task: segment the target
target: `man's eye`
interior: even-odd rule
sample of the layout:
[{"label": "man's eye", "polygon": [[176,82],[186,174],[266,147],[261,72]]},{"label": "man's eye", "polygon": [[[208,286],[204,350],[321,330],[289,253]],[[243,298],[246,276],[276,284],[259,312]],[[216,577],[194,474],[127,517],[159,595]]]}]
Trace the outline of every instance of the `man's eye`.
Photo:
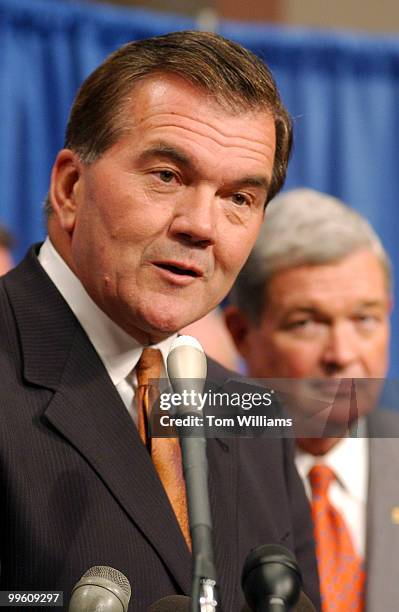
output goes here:
[{"label": "man's eye", "polygon": [[366,329],[370,329],[374,327],[378,324],[379,320],[377,316],[369,314],[360,315],[356,315],[354,318],[356,325],[362,328]]},{"label": "man's eye", "polygon": [[160,170],[162,171],[157,171],[155,174],[159,177],[162,182],[166,183],[170,183],[176,178],[175,173],[169,170]]},{"label": "man's eye", "polygon": [[299,337],[309,338],[316,334],[320,334],[325,328],[325,322],[315,320],[311,318],[303,318],[305,319],[300,319],[289,322],[286,326],[287,332]]},{"label": "man's eye", "polygon": [[287,327],[290,329],[304,329],[310,326],[310,325],[313,321],[310,319],[299,319],[289,323]]},{"label": "man's eye", "polygon": [[234,203],[240,206],[245,205],[249,203],[249,198],[243,194],[241,193],[234,193],[232,197]]}]

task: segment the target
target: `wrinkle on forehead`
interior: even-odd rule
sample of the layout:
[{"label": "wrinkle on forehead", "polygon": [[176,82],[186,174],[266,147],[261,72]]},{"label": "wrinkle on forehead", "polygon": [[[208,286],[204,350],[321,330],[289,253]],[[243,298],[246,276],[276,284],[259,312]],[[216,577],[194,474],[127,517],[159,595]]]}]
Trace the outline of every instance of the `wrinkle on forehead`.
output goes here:
[{"label": "wrinkle on forehead", "polygon": [[[179,146],[185,147],[193,158],[196,158],[195,149],[199,148],[207,154],[212,151],[218,156],[224,157],[227,153],[236,155],[243,160],[256,160],[264,166],[268,160],[272,161],[274,157],[275,145],[274,133],[267,141],[267,135],[271,133],[266,124],[263,132],[265,136],[264,140],[256,139],[245,136],[242,129],[230,134],[218,132],[210,123],[184,118],[180,125],[174,121],[158,121],[145,120],[136,129],[149,137],[149,142],[166,141],[173,143],[173,137],[175,136]],[[195,138],[195,148],[193,148],[193,138]],[[265,124],[267,119],[266,115]]]},{"label": "wrinkle on forehead", "polygon": [[[147,127],[147,123],[150,128],[155,129],[159,127],[183,129],[186,129],[196,134],[205,136],[224,146],[228,146],[230,139],[237,139],[237,146],[245,146],[256,149],[256,145],[263,147],[268,145],[262,137],[255,135],[255,130],[250,130],[250,123],[258,119],[265,123],[268,118],[272,119],[271,115],[265,113],[259,114],[252,113],[235,117],[228,115],[222,116],[218,122],[214,116],[215,121],[211,122],[204,119],[187,114],[166,112],[159,113],[153,112],[144,119],[139,122],[135,127]],[[228,122],[233,129],[241,127],[244,129],[233,132],[224,130]],[[226,121],[226,119],[231,119],[231,123]],[[177,122],[180,118],[181,123]],[[243,122],[242,126],[239,124]]]},{"label": "wrinkle on forehead", "polygon": [[[228,150],[230,154],[234,154],[243,160],[258,160],[263,166],[265,163],[265,159],[272,159],[273,151],[272,147],[266,148],[262,150],[245,146],[245,144],[234,142],[230,142],[224,143],[216,141],[205,134],[197,134],[198,137],[195,143],[195,149],[199,148],[208,154],[213,149],[222,150],[217,154],[220,156],[226,155]],[[182,146],[189,151],[192,159],[197,160],[197,155],[192,146],[192,130],[177,129],[179,140],[178,147]],[[162,140],[167,140],[173,143],[173,132],[168,130],[168,136],[162,138]],[[156,142],[160,140],[157,136],[157,131],[154,129],[152,141]]]}]

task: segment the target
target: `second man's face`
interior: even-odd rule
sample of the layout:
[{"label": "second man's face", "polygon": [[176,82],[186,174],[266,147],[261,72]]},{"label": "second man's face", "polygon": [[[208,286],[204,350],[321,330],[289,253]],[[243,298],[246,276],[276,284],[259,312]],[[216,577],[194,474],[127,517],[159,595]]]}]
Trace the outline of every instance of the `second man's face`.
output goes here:
[{"label": "second man's face", "polygon": [[322,265],[303,265],[286,269],[275,274],[269,282],[265,295],[265,306],[258,325],[252,324],[245,315],[233,307],[227,320],[238,347],[246,362],[249,374],[256,378],[281,379],[303,379],[301,383],[294,380],[274,383],[295,398],[295,409],[311,414],[322,413],[323,407],[334,403],[334,410],[330,417],[340,422],[347,420],[351,407],[351,379],[368,379],[356,383],[357,413],[370,411],[377,399],[381,385],[378,379],[385,378],[388,365],[390,299],[385,276],[381,263],[372,251],[365,249],[353,253],[336,262]]},{"label": "second man's face", "polygon": [[259,327],[254,327],[249,331],[244,355],[253,376],[261,377],[316,378],[377,378],[386,376],[388,359],[390,299],[382,266],[375,254],[369,250],[360,250],[349,255],[337,262],[331,264],[293,267],[278,273],[272,278],[267,289],[265,307]]},{"label": "second man's face", "polygon": [[[265,201],[272,174],[275,148],[275,128],[273,118],[264,112],[233,115],[221,108],[202,91],[175,75],[148,78],[136,87],[126,111],[126,130],[123,136],[94,163],[86,165],[74,160],[77,170],[72,196],[73,215],[59,213],[60,222],[70,235],[70,264],[97,305],[130,334],[142,342],[159,340],[208,312],[225,296],[253,246],[262,220]],[[61,152],[58,163],[60,167],[70,152]]]}]

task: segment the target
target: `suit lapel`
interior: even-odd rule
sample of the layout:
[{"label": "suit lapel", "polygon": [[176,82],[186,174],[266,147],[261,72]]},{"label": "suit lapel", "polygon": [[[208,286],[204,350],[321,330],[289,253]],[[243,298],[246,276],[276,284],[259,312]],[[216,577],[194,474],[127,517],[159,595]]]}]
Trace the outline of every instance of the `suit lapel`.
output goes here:
[{"label": "suit lapel", "polygon": [[[187,548],[176,519],[150,458],[139,437],[135,426],[129,416],[102,363],[83,330],[68,307],[35,258],[31,255],[7,280],[7,287],[18,323],[23,354],[24,377],[31,383],[55,390],[54,395],[45,412],[45,417],[77,450],[86,460],[122,506],[129,517],[143,533],[161,557],[183,592],[189,592],[191,575],[191,556]],[[32,304],[31,310],[27,311],[26,304]]]}]

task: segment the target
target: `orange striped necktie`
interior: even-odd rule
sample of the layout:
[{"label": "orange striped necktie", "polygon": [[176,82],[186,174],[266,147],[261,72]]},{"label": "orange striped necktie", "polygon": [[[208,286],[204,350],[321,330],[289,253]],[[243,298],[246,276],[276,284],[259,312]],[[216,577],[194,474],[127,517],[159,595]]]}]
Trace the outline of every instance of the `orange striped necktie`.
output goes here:
[{"label": "orange striped necktie", "polygon": [[361,612],[364,607],[365,572],[360,558],[354,548],[350,533],[341,514],[330,502],[328,496],[328,488],[335,478],[334,472],[327,465],[314,465],[309,474],[309,479],[312,491],[312,512],[318,564],[323,612]]},{"label": "orange striped necktie", "polygon": [[183,472],[180,443],[178,438],[152,438],[149,425],[151,410],[158,396],[158,390],[155,385],[151,386],[148,381],[159,379],[163,362],[160,350],[151,348],[145,348],[136,367],[136,371],[138,387],[136,393],[138,413],[138,429],[140,437],[150,453],[154,466],[163,485],[188,547],[191,551],[191,541],[189,527],[185,483]]}]

